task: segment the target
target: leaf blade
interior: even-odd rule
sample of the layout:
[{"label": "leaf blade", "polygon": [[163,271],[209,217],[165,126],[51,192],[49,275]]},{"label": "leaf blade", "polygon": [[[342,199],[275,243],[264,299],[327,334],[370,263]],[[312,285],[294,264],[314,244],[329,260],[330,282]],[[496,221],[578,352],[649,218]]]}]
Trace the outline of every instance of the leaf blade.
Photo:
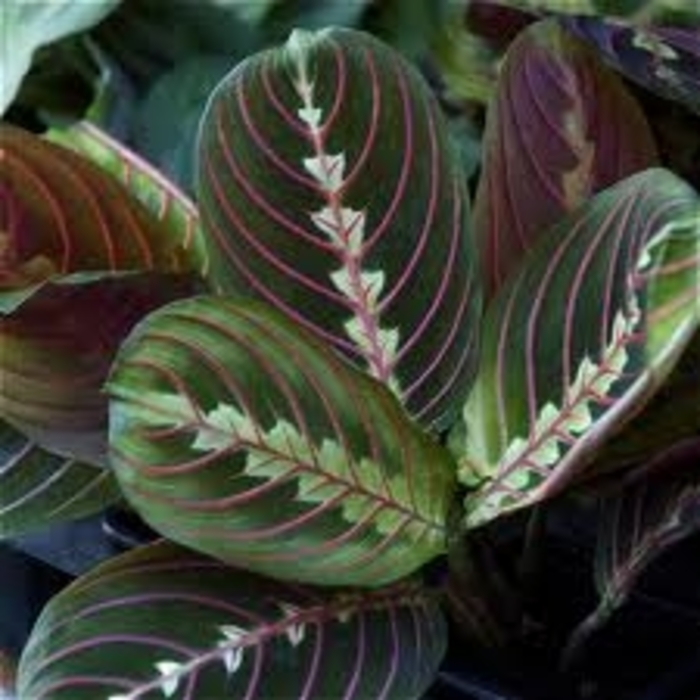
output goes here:
[{"label": "leaf blade", "polygon": [[[220,85],[209,104],[200,129],[198,189],[204,223],[213,242],[211,280],[225,291],[252,295],[274,305],[396,391],[423,425],[443,425],[469,386],[477,344],[480,295],[467,220],[468,203],[464,183],[442,119],[426,85],[410,65],[381,43],[355,31],[333,29],[315,33],[294,32],[284,47],[254,56],[235,69]],[[349,100],[355,90],[368,100]],[[388,186],[376,188],[378,178]]]},{"label": "leaf blade", "polygon": [[98,126],[83,120],[66,128],[50,130],[46,138],[51,142],[71,149],[102,168],[122,183],[135,198],[156,218],[167,228],[173,238],[179,240],[181,249],[188,260],[188,268],[203,275],[207,268],[206,254],[197,207],[189,197],[136,153],[114,139]]},{"label": "leaf blade", "polygon": [[385,388],[335,357],[324,345],[263,304],[210,297],[178,302],[152,314],[134,333],[120,353],[109,381],[112,463],[127,497],[155,529],[175,540],[228,561],[279,577],[333,584],[374,585],[400,577],[444,550],[444,523],[454,484],[454,466],[448,454],[407,420],[396,400]]},{"label": "leaf blade", "polygon": [[482,367],[464,413],[469,430],[460,474],[465,483],[480,489],[467,498],[468,520],[473,526],[551,495],[563,488],[600,448],[602,444],[647,402],[673,367],[700,323],[698,296],[700,257],[700,210],[696,193],[668,171],[652,169],[634,176],[606,190],[557,227],[541,243],[522,270],[498,295],[487,313]]},{"label": "leaf blade", "polygon": [[658,160],[652,134],[643,114],[620,80],[597,59],[595,52],[560,27],[554,19],[532,25],[520,33],[509,49],[500,76],[498,90],[490,105],[484,139],[484,172],[476,195],[474,211],[474,231],[480,249],[488,296],[492,296],[546,230],[597,192],[634,173],[656,164]]},{"label": "leaf blade", "polygon": [[413,581],[367,593],[349,592],[335,593],[272,581],[227,566],[163,541],[114,559],[78,580],[51,603],[38,622],[20,662],[19,687],[22,697],[46,696],[81,700],[102,692],[104,697],[136,699],[158,691],[166,696],[186,689],[195,697],[359,697],[418,698],[427,687],[444,652],[446,632],[438,605]]}]

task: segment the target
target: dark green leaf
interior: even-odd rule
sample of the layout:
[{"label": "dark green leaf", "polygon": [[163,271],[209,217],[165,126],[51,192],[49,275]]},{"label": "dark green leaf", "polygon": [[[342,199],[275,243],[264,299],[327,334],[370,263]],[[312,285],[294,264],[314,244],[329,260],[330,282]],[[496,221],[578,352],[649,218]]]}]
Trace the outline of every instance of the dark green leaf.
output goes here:
[{"label": "dark green leaf", "polygon": [[462,480],[480,490],[467,498],[468,524],[476,525],[549,496],[563,488],[613,434],[652,397],[685,348],[700,324],[700,204],[694,191],[668,171],[653,169],[629,178],[599,194],[545,235],[519,272],[501,289],[487,312],[482,364],[465,412],[467,432],[462,464]]},{"label": "dark green leaf", "polygon": [[420,699],[433,678],[445,650],[446,632],[440,609],[428,593],[411,581],[369,592],[332,592],[277,582],[232,568],[168,543],[158,543],[114,559],[78,580],[51,602],[34,629],[19,666],[19,697],[52,700],[136,700],[140,698],[205,699],[335,698],[403,700]]},{"label": "dark green leaf", "polygon": [[252,57],[238,67],[217,88],[204,115],[200,134],[198,191],[204,225],[212,242],[211,280],[216,287],[262,298],[320,337],[395,391],[423,426],[444,426],[469,388],[478,342],[480,291],[475,272],[476,261],[468,228],[468,201],[457,153],[452,149],[445,124],[429,89],[415,69],[393,50],[365,34],[333,28],[316,33],[294,31],[285,46]]},{"label": "dark green leaf", "polygon": [[155,82],[140,106],[133,127],[132,142],[135,149],[157,167],[159,171],[189,192],[193,190],[195,170],[194,164],[196,138],[200,119],[210,93],[234,64],[230,57],[199,55],[193,58],[179,63]]},{"label": "dark green leaf", "polygon": [[676,444],[700,433],[700,330],[696,330],[693,338],[683,352],[677,364],[649,403],[641,408],[640,412],[632,418],[627,426],[607,444],[596,460],[596,472],[616,471],[642,464],[651,457]]},{"label": "dark green leaf", "polygon": [[215,54],[228,56],[233,63],[257,48],[262,37],[257,28],[242,20],[237,9],[229,3],[208,0],[168,2],[161,0],[138,0],[124,3],[92,32],[91,36],[104,51],[121,66],[141,94],[145,94],[155,80],[181,63],[201,54]]}]

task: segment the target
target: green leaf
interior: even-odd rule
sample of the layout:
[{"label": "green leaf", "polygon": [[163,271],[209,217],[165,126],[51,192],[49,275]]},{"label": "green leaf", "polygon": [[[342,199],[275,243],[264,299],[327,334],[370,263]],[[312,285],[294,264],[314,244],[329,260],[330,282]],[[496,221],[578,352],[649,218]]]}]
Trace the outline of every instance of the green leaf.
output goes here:
[{"label": "green leaf", "polygon": [[211,282],[219,289],[263,298],[394,390],[421,425],[442,427],[449,422],[470,386],[478,343],[480,291],[475,272],[476,261],[468,228],[468,201],[458,153],[453,149],[445,122],[429,89],[415,69],[396,52],[367,35],[350,30],[332,29],[314,33],[295,30],[285,45],[254,56],[238,66],[216,89],[205,113],[200,130],[198,195],[203,222],[211,241]]},{"label": "green leaf", "polygon": [[104,51],[117,62],[143,95],[161,75],[199,54],[216,54],[229,57],[233,63],[256,49],[262,37],[257,28],[241,20],[238,9],[229,4],[208,1],[186,2],[164,2],[160,0],[138,0],[138,2],[125,2],[92,32],[91,36]]},{"label": "green leaf", "polygon": [[73,2],[69,0],[58,0],[33,2],[25,0],[15,0],[0,4],[0,26],[2,26],[3,46],[2,58],[3,64],[0,98],[0,114],[4,113],[15,97],[24,76],[29,70],[34,52],[39,47],[71,34],[82,31],[98,23],[119,4],[119,0],[93,0],[89,2]]},{"label": "green leaf", "polygon": [[279,313],[259,303],[204,297],[175,303],[150,315],[136,330],[119,353],[109,383],[111,460],[126,496],[150,525],[167,537],[237,565],[279,577],[328,584],[376,585],[402,577],[444,550],[446,515],[454,490],[454,465],[447,452],[410,422],[387,388],[344,363],[319,341]]},{"label": "green leaf", "polygon": [[242,3],[238,0],[208,0],[209,3],[218,7],[222,7],[235,13],[242,21],[255,26],[260,25],[266,18],[274,7],[280,4],[280,0],[258,0],[255,2],[246,2]]},{"label": "green leaf", "polygon": [[462,454],[461,480],[480,489],[467,497],[468,523],[476,526],[511,510],[534,503],[562,489],[592,458],[603,443],[650,399],[672,368],[700,324],[700,207],[696,193],[669,171],[653,169],[631,177],[602,192],[547,233],[520,270],[499,292],[486,314],[482,360],[475,387],[465,409],[467,435]]},{"label": "green leaf", "polygon": [[74,151],[98,166],[120,182],[168,231],[168,246],[177,242],[179,251],[186,261],[186,267],[203,275],[207,268],[206,250],[196,205],[175,185],[136,153],[114,139],[97,126],[88,122],[78,122],[66,128],[52,130],[46,135],[50,141]]},{"label": "green leaf", "polygon": [[322,590],[272,581],[222,564],[163,541],[109,561],[72,584],[50,603],[37,623],[21,659],[18,676],[19,697],[59,700],[133,700],[148,698],[372,698],[405,700],[421,698],[436,672],[446,647],[446,628],[437,602],[413,581],[367,592]]},{"label": "green leaf", "polygon": [[474,231],[480,251],[488,295],[492,296],[549,227],[571,212],[597,192],[632,174],[657,163],[656,149],[650,129],[641,110],[617,76],[599,60],[594,50],[559,26],[554,19],[531,25],[520,33],[507,52],[501,71],[497,92],[490,105],[484,139],[484,165],[474,207]]},{"label": "green leaf", "polygon": [[497,81],[500,55],[486,40],[463,27],[461,19],[462,10],[456,6],[452,11],[455,17],[444,25],[438,35],[431,43],[431,56],[445,86],[443,92],[446,99],[459,103],[463,101],[488,102],[494,92]]},{"label": "green leaf", "polygon": [[93,465],[46,452],[4,421],[0,421],[0,540],[12,537],[65,520],[72,520],[96,513],[120,498],[120,492],[113,474],[109,471]]}]

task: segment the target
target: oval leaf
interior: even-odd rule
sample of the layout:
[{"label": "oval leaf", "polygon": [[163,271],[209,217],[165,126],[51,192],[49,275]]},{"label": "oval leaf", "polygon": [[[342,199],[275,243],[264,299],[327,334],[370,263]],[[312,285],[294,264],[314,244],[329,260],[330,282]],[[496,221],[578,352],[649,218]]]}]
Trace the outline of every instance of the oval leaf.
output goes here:
[{"label": "oval leaf", "polygon": [[344,363],[315,338],[263,304],[205,297],[176,303],[152,314],[135,332],[119,354],[109,383],[111,460],[127,497],[152,527],[172,539],[235,564],[280,577],[321,583],[375,585],[402,577],[445,549],[445,516],[454,488],[454,470],[449,454],[412,424],[387,388]]},{"label": "oval leaf", "polygon": [[475,201],[474,230],[480,250],[488,295],[492,296],[548,227],[557,222],[584,202],[593,194],[636,172],[655,164],[657,160],[652,134],[641,110],[616,75],[604,66],[590,47],[559,27],[554,19],[535,24],[523,31],[510,47],[500,74],[498,90],[490,106],[484,140],[484,167]]},{"label": "oval leaf", "polygon": [[486,314],[482,363],[475,387],[466,407],[467,436],[461,475],[464,482],[482,487],[467,499],[469,525],[477,525],[513,509],[532,503],[560,490],[608,438],[647,402],[673,367],[700,322],[700,207],[696,193],[670,172],[656,169],[633,176],[600,194],[547,234],[519,273],[499,293]]},{"label": "oval leaf", "polygon": [[294,31],[285,46],[254,56],[237,67],[215,90],[200,127],[198,192],[204,224],[212,242],[211,281],[223,290],[251,294],[266,300],[394,390],[423,425],[443,426],[466,394],[472,376],[480,312],[480,294],[475,279],[475,258],[467,225],[468,203],[457,154],[450,148],[446,126],[431,93],[415,69],[391,49],[365,34],[332,28],[315,33]]},{"label": "oval leaf", "polygon": [[97,512],[120,498],[120,491],[112,472],[96,466],[46,452],[5,422],[0,421],[0,540],[16,536],[60,521],[77,519]]},{"label": "oval leaf", "polygon": [[440,609],[431,596],[412,582],[374,591],[333,593],[277,582],[235,569],[167,543],[159,543],[111,560],[71,585],[49,604],[37,623],[21,659],[18,684],[20,697],[59,700],[137,700],[141,698],[300,698],[330,698],[404,700],[421,697],[434,676],[446,648],[446,631]]},{"label": "oval leaf", "polygon": [[[177,197],[161,184],[148,187],[149,178],[138,178],[142,196],[150,200],[147,208],[114,178],[79,155],[16,128],[2,124],[0,128],[0,338],[0,415],[44,448],[90,462],[104,461],[106,442],[106,399],[100,390],[116,348],[137,320],[156,306],[193,291],[193,282],[184,275],[164,275],[195,267],[195,246],[171,226],[181,221],[192,222],[185,205],[166,207]],[[122,179],[130,179],[129,160],[122,162]]]}]

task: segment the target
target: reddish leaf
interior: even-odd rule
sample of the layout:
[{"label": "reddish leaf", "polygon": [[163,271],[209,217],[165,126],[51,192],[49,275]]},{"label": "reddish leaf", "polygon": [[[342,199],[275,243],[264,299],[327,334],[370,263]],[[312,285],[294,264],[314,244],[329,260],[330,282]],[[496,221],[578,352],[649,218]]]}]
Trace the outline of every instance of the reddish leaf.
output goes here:
[{"label": "reddish leaf", "polygon": [[605,623],[616,609],[625,602],[640,577],[650,564],[680,540],[700,530],[700,436],[686,440],[660,454],[647,464],[643,471],[633,475],[626,487],[603,500],[599,524],[595,569],[596,584],[600,598],[598,606],[576,629],[572,635],[564,655],[565,662],[570,663],[575,660],[589,636]]},{"label": "reddish leaf", "polygon": [[68,128],[52,130],[46,135],[52,142],[70,148],[102,168],[118,180],[144,205],[147,210],[168,228],[168,240],[174,244],[178,241],[187,257],[187,267],[204,274],[207,266],[205,246],[196,205],[180,189],[140,156],[93,124],[83,121],[72,125]]},{"label": "reddish leaf", "polygon": [[14,127],[0,125],[0,285],[0,416],[43,448],[91,462],[104,460],[106,436],[106,401],[100,390],[116,348],[135,322],[154,307],[193,291],[191,279],[166,273],[185,272],[193,256],[184,237],[173,231],[164,210],[152,214],[121,183],[81,156]]},{"label": "reddish leaf", "polygon": [[640,109],[624,88],[620,80],[601,63],[592,49],[560,28],[554,20],[537,23],[522,32],[512,45],[503,65],[498,92],[490,108],[484,140],[484,172],[476,198],[474,216],[475,234],[480,244],[487,294],[492,295],[545,230],[599,191],[631,174],[656,163],[655,149],[649,128]]},{"label": "reddish leaf", "polygon": [[649,463],[643,473],[637,474],[622,492],[605,500],[601,515],[596,562],[596,584],[601,597],[601,608],[613,608],[622,603],[645,568],[674,543],[700,529],[700,437],[687,439],[662,453]]},{"label": "reddish leaf", "polygon": [[103,462],[106,452],[107,401],[101,389],[116,350],[133,325],[149,311],[175,298],[192,293],[192,284],[187,278],[149,274],[102,280],[80,284],[47,284],[10,316],[0,316],[0,415],[41,446],[63,454],[93,462]]},{"label": "reddish leaf", "polygon": [[163,272],[177,272],[187,269],[187,257],[179,239],[171,235],[169,229],[151,214],[114,179],[85,159],[68,150],[45,141],[20,129],[4,124],[0,128],[0,311],[13,311],[16,296],[3,293],[33,289],[48,279],[78,271],[106,272],[156,270]]}]

